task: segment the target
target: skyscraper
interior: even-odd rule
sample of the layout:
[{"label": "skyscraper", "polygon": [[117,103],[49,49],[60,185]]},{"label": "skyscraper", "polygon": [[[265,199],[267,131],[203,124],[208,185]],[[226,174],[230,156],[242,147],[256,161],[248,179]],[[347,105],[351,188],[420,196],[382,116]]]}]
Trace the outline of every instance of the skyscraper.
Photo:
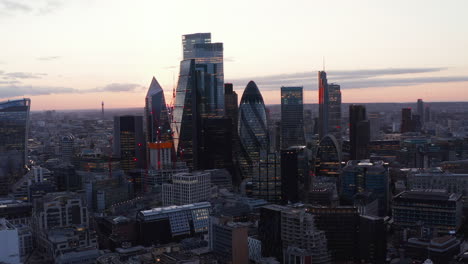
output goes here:
[{"label": "skyscraper", "polygon": [[412,109],[410,108],[402,108],[401,127],[400,131],[402,132],[400,133],[414,132],[415,130],[415,125],[413,121]]},{"label": "skyscraper", "polygon": [[281,150],[281,197],[283,202],[297,202],[300,200],[304,201],[307,195],[306,193],[309,189],[310,184],[309,169],[309,162],[310,158],[309,151],[305,146],[294,146]]},{"label": "skyscraper", "polygon": [[31,100],[27,98],[22,99],[2,102],[0,102],[0,195],[8,193],[8,186],[14,182],[18,177],[23,176],[24,167],[27,163],[28,150],[27,145],[29,133],[29,116]]},{"label": "skyscraper", "polygon": [[252,172],[254,165],[259,162],[261,151],[268,151],[269,147],[269,135],[268,135],[266,111],[263,98],[256,84],[251,80],[246,87],[242,96],[239,108],[239,114],[238,131],[241,149],[239,160],[243,178],[248,178],[252,177]]},{"label": "skyscraper", "polygon": [[127,173],[134,169],[146,169],[146,147],[143,129],[143,116],[128,116],[115,116],[114,119],[114,154],[118,156],[121,160],[121,168]]},{"label": "skyscraper", "polygon": [[425,120],[425,114],[424,103],[422,99],[418,99],[417,102],[417,112],[419,116],[421,124],[423,124]]},{"label": "skyscraper", "polygon": [[321,139],[329,133],[333,134],[338,141],[341,142],[341,94],[340,85],[334,83],[328,84],[327,79],[326,72],[322,71],[318,71],[319,89],[319,139]]},{"label": "skyscraper", "polygon": [[225,83],[225,93],[224,97],[225,103],[225,116],[229,118],[231,118],[233,126],[231,127],[235,128],[233,131],[233,138],[235,141],[234,137],[237,137],[238,117],[238,97],[237,93],[233,90],[233,84],[231,83]]},{"label": "skyscraper", "polygon": [[189,168],[197,168],[198,164],[198,154],[200,131],[200,122],[201,122],[198,109],[199,99],[197,85],[197,73],[195,70],[195,60],[182,60],[180,66],[180,73],[176,92],[175,105],[174,103],[172,126],[174,146],[179,159],[186,162]]},{"label": "skyscraper", "polygon": [[352,160],[360,159],[364,159],[368,158],[368,146],[370,139],[370,124],[366,114],[366,109],[364,105],[349,105],[350,131],[350,145],[351,149],[350,158]]},{"label": "skyscraper", "polygon": [[264,153],[261,157],[258,166],[255,170],[253,174],[252,183],[252,196],[258,199],[263,199],[270,202],[279,202],[281,199],[281,178],[280,157],[275,153]]},{"label": "skyscraper", "polygon": [[341,94],[340,85],[332,83],[328,85],[329,101],[329,111],[328,115],[329,119],[328,124],[329,125],[328,132],[334,135],[338,142],[341,142],[341,120],[342,116],[341,111]]},{"label": "skyscraper", "polygon": [[329,177],[333,178],[338,179],[341,171],[342,153],[339,143],[333,135],[328,135],[322,138],[317,148],[317,151],[315,155],[315,169],[315,176],[320,176]]},{"label": "skyscraper", "polygon": [[164,93],[161,87],[155,77],[153,77],[145,99],[145,117],[146,127],[146,141],[151,143],[155,142],[160,141],[166,142],[171,140],[171,130],[168,113],[165,101]]},{"label": "skyscraper", "polygon": [[195,60],[195,69],[205,73],[205,79],[200,91],[201,100],[204,107],[201,114],[212,115],[222,115],[224,112],[224,81],[223,58],[223,43],[211,43],[211,33],[196,33],[194,34],[182,35],[183,53],[183,60],[191,59]]},{"label": "skyscraper", "polygon": [[319,99],[319,139],[323,138],[328,132],[329,110],[329,101],[328,86],[326,72],[324,71],[319,71],[318,74]]},{"label": "skyscraper", "polygon": [[304,127],[303,120],[304,116],[303,112],[303,87],[281,87],[281,148],[285,149],[291,146],[305,145],[304,134]]}]

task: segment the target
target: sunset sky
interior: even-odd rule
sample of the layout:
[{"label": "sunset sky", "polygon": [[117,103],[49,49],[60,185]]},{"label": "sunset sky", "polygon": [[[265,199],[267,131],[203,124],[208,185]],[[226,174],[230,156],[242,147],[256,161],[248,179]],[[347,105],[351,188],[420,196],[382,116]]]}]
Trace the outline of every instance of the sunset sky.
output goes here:
[{"label": "sunset sky", "polygon": [[167,102],[171,101],[172,89],[177,81],[179,63],[182,56],[181,35],[190,33],[211,32],[213,42],[224,42],[225,82],[233,82],[239,96],[249,80],[255,80],[268,104],[279,104],[280,86],[285,85],[302,85],[306,88],[305,103],[317,102],[317,71],[322,69],[324,57],[329,81],[341,84],[344,102],[407,102],[422,98],[426,101],[468,101],[468,0],[412,0],[383,1],[367,0],[318,1],[312,0],[267,1],[259,0],[214,1],[152,0],[0,0],[0,101],[24,96],[32,98],[32,110],[55,109],[80,109],[99,108],[102,100],[108,108],[131,107],[143,107],[145,94],[152,77],[156,77],[166,92]]}]

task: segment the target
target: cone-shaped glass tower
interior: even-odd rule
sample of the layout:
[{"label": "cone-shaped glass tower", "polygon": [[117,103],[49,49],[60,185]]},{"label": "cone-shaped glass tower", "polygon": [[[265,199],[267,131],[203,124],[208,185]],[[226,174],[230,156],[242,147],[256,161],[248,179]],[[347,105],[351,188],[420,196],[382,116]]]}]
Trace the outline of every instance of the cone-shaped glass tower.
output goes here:
[{"label": "cone-shaped glass tower", "polygon": [[269,148],[269,140],[266,111],[262,96],[256,84],[252,81],[250,81],[245,89],[240,102],[239,111],[238,132],[241,150],[239,160],[243,179],[252,177],[253,168],[259,161],[261,152],[267,152]]},{"label": "cone-shaped glass tower", "polygon": [[171,140],[171,130],[168,113],[165,101],[164,93],[160,85],[154,76],[153,78],[148,91],[145,100],[145,110],[146,130],[147,142],[154,142],[163,141],[163,142]]}]

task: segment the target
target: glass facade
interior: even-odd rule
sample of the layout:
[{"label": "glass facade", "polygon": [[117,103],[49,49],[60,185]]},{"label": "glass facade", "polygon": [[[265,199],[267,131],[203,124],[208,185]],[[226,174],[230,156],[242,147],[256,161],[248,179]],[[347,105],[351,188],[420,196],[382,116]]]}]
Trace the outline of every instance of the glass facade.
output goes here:
[{"label": "glass facade", "polygon": [[257,86],[253,81],[250,81],[244,91],[239,108],[239,113],[238,132],[241,148],[239,160],[242,176],[244,178],[251,178],[254,165],[258,163],[260,158],[260,152],[269,150],[269,137],[267,127],[267,122],[266,111],[263,99]]},{"label": "glass facade", "polygon": [[315,176],[321,176],[332,177],[338,179],[341,171],[341,167],[342,155],[340,147],[338,142],[334,136],[329,134],[322,139],[319,144],[316,155],[315,160]]},{"label": "glass facade", "polygon": [[328,115],[329,119],[328,124],[328,133],[334,135],[338,142],[341,142],[341,120],[342,116],[341,111],[341,94],[340,85],[332,83],[328,85],[329,103],[329,111]]},{"label": "glass facade", "polygon": [[23,170],[27,162],[28,150],[27,145],[29,130],[29,116],[31,100],[26,98],[24,99],[0,102],[0,194],[8,190],[8,186],[18,177],[23,176]]},{"label": "glass facade", "polygon": [[197,159],[198,139],[198,135],[199,129],[197,129],[200,121],[198,116],[197,85],[197,81],[195,67],[195,60],[182,60],[180,66],[180,73],[176,93],[175,103],[173,110],[172,123],[173,139],[176,152],[179,158],[187,163],[188,168],[193,168],[197,164],[196,157]]},{"label": "glass facade", "polygon": [[322,71],[318,71],[318,76],[319,100],[319,139],[321,139],[326,135],[328,134],[329,108],[328,110],[329,104],[329,99],[328,88],[327,77],[326,72]]},{"label": "glass facade", "polygon": [[223,43],[211,43],[211,33],[196,33],[194,34],[182,35],[183,55],[183,60],[194,59],[195,61],[195,69],[205,73],[204,84],[200,88],[201,101],[204,107],[201,114],[210,116],[217,115],[222,115],[224,112],[224,81],[223,58]]},{"label": "glass facade", "polygon": [[303,87],[281,87],[281,148],[284,149],[292,146],[305,145],[304,134],[304,126],[303,121],[304,117],[303,112]]},{"label": "glass facade", "polygon": [[147,142],[154,142],[161,141],[165,142],[171,140],[171,128],[170,126],[168,112],[163,91],[157,80],[153,76],[153,78],[146,96],[145,101],[145,114],[146,130]]},{"label": "glass facade", "polygon": [[254,173],[252,181],[253,187],[252,193],[253,197],[271,202],[279,202],[281,199],[281,179],[280,156],[275,153],[264,153],[261,158],[258,166],[258,170]]}]

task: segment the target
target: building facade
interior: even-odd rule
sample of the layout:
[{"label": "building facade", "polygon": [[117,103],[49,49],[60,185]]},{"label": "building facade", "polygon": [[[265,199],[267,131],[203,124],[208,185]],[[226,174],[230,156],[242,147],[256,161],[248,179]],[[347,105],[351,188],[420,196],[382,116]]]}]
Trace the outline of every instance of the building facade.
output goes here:
[{"label": "building facade", "polygon": [[163,206],[176,205],[180,205],[189,204],[206,201],[211,197],[211,185],[210,181],[211,175],[209,172],[195,172],[191,173],[182,173],[176,174],[172,176],[172,183],[167,183],[163,184],[162,189]]},{"label": "building facade", "polygon": [[305,145],[304,130],[304,117],[303,94],[303,87],[286,87],[282,86],[281,89],[281,149],[285,149],[291,146]]}]

